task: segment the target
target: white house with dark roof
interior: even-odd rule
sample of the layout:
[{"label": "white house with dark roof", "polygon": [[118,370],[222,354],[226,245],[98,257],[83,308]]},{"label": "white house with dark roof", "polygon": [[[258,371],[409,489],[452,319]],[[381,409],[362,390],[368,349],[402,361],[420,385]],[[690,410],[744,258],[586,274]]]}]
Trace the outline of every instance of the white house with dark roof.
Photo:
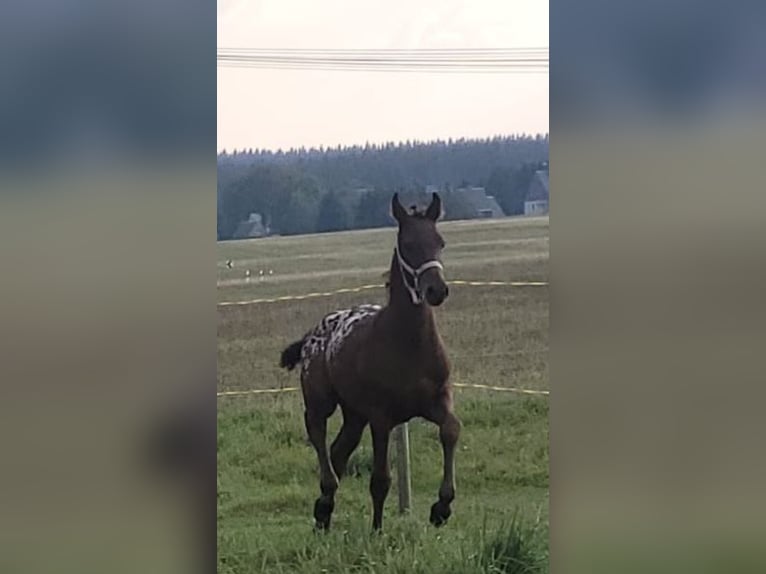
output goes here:
[{"label": "white house with dark roof", "polygon": [[265,225],[261,214],[257,213],[251,213],[248,219],[241,222],[238,225],[232,236],[233,239],[243,239],[263,237],[269,235],[270,231],[267,225]]},{"label": "white house with dark roof", "polygon": [[531,216],[548,214],[549,210],[549,174],[547,170],[538,170],[534,175],[528,189],[524,204],[524,215]]},{"label": "white house with dark roof", "polygon": [[474,211],[473,217],[480,218],[489,218],[504,217],[505,214],[495,198],[491,195],[487,195],[484,187],[473,186],[456,189],[456,193],[460,195],[470,204]]}]

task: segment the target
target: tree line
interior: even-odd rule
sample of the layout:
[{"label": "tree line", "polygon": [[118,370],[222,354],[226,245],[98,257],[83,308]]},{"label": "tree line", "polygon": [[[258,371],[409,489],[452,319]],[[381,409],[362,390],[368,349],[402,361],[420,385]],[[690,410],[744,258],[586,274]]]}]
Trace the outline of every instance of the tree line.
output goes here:
[{"label": "tree line", "polygon": [[286,235],[391,225],[388,209],[391,194],[398,190],[406,201],[418,202],[432,186],[438,188],[443,197],[447,219],[463,219],[474,215],[472,208],[456,189],[471,185],[484,186],[488,194],[494,196],[507,215],[523,213],[524,196],[536,170],[548,164],[548,135],[519,135],[478,139],[440,140],[429,142],[406,142],[332,148],[277,150],[224,150],[218,157],[218,239],[230,239],[238,224],[252,213],[260,213],[274,232]]}]

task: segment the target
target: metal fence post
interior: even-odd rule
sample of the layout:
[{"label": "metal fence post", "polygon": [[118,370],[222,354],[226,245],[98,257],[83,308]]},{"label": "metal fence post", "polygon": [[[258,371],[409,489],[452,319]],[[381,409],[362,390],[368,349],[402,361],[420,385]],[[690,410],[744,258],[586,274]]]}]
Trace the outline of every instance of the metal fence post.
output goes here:
[{"label": "metal fence post", "polygon": [[410,455],[408,423],[403,423],[394,429],[395,436],[396,454],[397,478],[399,505],[399,509],[401,513],[405,513],[411,509],[411,486]]}]

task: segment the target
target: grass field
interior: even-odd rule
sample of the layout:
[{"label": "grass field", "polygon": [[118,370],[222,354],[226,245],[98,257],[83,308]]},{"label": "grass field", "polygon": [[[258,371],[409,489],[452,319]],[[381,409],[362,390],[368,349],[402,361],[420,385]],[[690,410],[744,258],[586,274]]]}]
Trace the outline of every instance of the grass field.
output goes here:
[{"label": "grass field", "polygon": [[[314,534],[312,508],[319,489],[315,451],[305,439],[300,393],[218,398],[218,514],[219,572],[339,573],[354,572],[439,573],[506,572],[546,572],[548,568],[548,398],[471,389],[456,389],[456,411],[464,425],[457,456],[457,495],[449,523],[438,531],[428,523],[428,508],[435,501],[441,474],[441,451],[436,427],[416,419],[411,424],[413,511],[407,516],[397,514],[396,480],[387,499],[382,536],[371,535],[371,503],[368,491],[372,455],[368,430],[349,464],[349,476],[340,483],[330,534]],[[447,303],[437,310],[437,320],[453,364],[452,382],[535,389],[548,389],[548,287],[453,286]],[[383,281],[381,275],[389,265],[396,230],[387,229],[298,237],[219,243],[219,302],[326,291]],[[327,312],[362,302],[385,303],[383,288],[305,300],[219,308],[218,386],[220,391],[298,386],[298,375],[277,368],[280,349],[300,336]],[[447,244],[443,259],[448,280],[548,281],[548,218],[525,218],[440,224]],[[330,439],[340,426],[340,413],[331,418]],[[225,266],[226,259],[234,261],[232,270]]]}]

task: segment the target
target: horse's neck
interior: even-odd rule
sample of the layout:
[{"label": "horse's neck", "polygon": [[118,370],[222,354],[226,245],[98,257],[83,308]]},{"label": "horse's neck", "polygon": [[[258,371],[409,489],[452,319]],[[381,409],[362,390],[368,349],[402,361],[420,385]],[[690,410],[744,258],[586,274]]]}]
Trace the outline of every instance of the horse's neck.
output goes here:
[{"label": "horse's neck", "polygon": [[388,308],[392,321],[390,327],[401,340],[410,343],[425,343],[436,342],[436,328],[432,310],[429,305],[424,302],[416,305],[412,302],[410,294],[404,283],[404,279],[395,255],[393,256],[390,271],[390,284]]}]

